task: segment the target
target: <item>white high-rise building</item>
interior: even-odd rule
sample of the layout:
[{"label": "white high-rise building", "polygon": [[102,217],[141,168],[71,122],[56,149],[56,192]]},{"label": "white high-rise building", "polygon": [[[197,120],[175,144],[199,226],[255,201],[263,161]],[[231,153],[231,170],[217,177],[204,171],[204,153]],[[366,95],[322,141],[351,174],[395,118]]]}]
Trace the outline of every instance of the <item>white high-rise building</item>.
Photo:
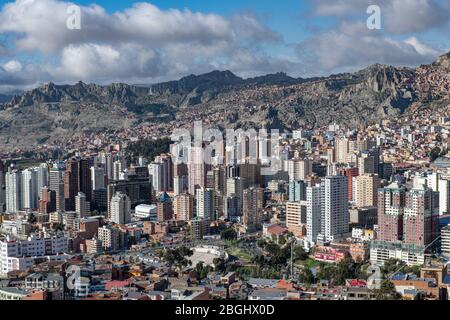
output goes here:
[{"label": "white high-rise building", "polygon": [[38,171],[34,169],[27,169],[22,172],[22,193],[21,191],[22,197],[22,209],[37,209],[39,205],[38,204],[39,195],[38,182]]},{"label": "white high-rise building", "polygon": [[163,164],[161,163],[154,163],[156,162],[149,164],[149,172],[152,178],[152,184],[153,188],[156,192],[160,192],[164,191],[163,172]]},{"label": "white high-rise building", "polygon": [[322,202],[323,191],[321,185],[311,187],[307,187],[306,193],[307,195],[307,215],[306,213],[307,221],[307,240],[312,243],[316,243],[317,238],[321,231]]},{"label": "white high-rise building", "polygon": [[75,204],[77,216],[79,218],[83,218],[87,216],[90,210],[90,203],[86,201],[86,195],[84,194],[85,193],[79,192],[77,196],[75,198]]},{"label": "white high-rise building", "polygon": [[111,214],[110,219],[113,222],[117,224],[126,224],[131,222],[131,203],[130,198],[125,193],[118,192],[112,197],[110,206],[111,210]]},{"label": "white high-rise building", "polygon": [[450,225],[447,225],[441,229],[441,249],[442,253],[445,257],[450,258]]},{"label": "white high-rise building", "polygon": [[209,189],[201,188],[196,190],[196,216],[200,218],[204,218],[212,220],[214,219],[214,189]]},{"label": "white high-rise building", "polygon": [[344,176],[327,176],[322,183],[323,197],[322,205],[321,230],[320,238],[325,241],[333,241],[341,238],[349,233],[349,225],[350,219],[348,199],[348,178]]},{"label": "white high-rise building", "polygon": [[182,176],[175,176],[174,179],[174,196],[177,196],[184,193],[188,191],[188,176],[186,175]]},{"label": "white high-rise building", "polygon": [[116,160],[118,161],[114,161],[113,166],[113,180],[118,181],[120,180],[120,174],[124,171],[125,167],[124,163],[120,160]]},{"label": "white high-rise building", "polygon": [[22,208],[21,181],[22,183],[21,174],[17,169],[12,169],[5,174],[6,194],[6,213],[16,213]]},{"label": "white high-rise building", "polygon": [[439,191],[439,214],[442,215],[449,213],[450,213],[450,179],[440,179],[438,183]]},{"label": "white high-rise building", "polygon": [[289,180],[292,181],[306,180],[312,173],[312,163],[310,160],[306,159],[303,160],[299,159],[288,160],[288,170]]}]

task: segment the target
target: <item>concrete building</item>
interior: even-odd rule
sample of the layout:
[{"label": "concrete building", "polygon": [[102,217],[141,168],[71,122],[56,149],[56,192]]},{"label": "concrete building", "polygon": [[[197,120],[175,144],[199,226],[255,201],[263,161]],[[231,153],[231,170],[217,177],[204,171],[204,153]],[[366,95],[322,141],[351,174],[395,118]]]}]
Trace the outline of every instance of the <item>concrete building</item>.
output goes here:
[{"label": "concrete building", "polygon": [[108,251],[116,251],[120,249],[120,232],[118,229],[111,226],[106,225],[98,229],[98,238],[102,243],[103,250]]},{"label": "concrete building", "polygon": [[194,240],[199,240],[203,239],[204,236],[209,234],[210,230],[210,220],[205,218],[197,217],[192,220],[191,221],[191,235]]},{"label": "concrete building", "polygon": [[354,199],[353,197],[354,202],[357,207],[371,207],[377,205],[377,193],[380,186],[380,180],[377,174],[364,174],[358,176],[354,178]]},{"label": "concrete building", "polygon": [[4,275],[12,271],[24,271],[32,267],[38,260],[57,261],[65,260],[71,257],[66,254],[64,254],[69,252],[69,239],[61,234],[53,237],[30,237],[25,240],[16,240],[8,237],[4,240],[0,240],[0,274]]},{"label": "concrete building", "polygon": [[110,220],[117,224],[126,224],[131,222],[131,204],[130,199],[125,193],[118,192],[112,197],[110,206],[111,208],[111,213]]},{"label": "concrete building", "polygon": [[211,220],[215,220],[215,212],[214,207],[215,209],[215,196],[214,191],[215,190],[211,189],[200,188],[196,190],[196,217],[203,218]]},{"label": "concrete building", "polygon": [[5,175],[6,191],[6,213],[16,213],[22,209],[22,193],[21,195],[22,189],[21,185],[22,183],[21,174],[19,170],[10,168],[8,172],[7,171]]},{"label": "concrete building", "polygon": [[174,201],[174,211],[175,219],[178,221],[185,221],[187,222],[193,219],[194,211],[194,196],[186,193],[185,194],[181,194],[175,197],[173,203]]},{"label": "concrete building", "polygon": [[307,221],[306,225],[307,231],[307,240],[311,243],[316,243],[319,235],[321,231],[321,224],[323,200],[323,192],[322,188],[319,184],[318,186],[308,187],[307,190]]},{"label": "concrete building", "polygon": [[151,221],[157,221],[157,206],[152,204],[151,205],[147,204],[142,204],[137,206],[136,205],[134,217],[139,219]]},{"label": "concrete building", "polygon": [[312,173],[312,163],[313,162],[308,159],[295,159],[291,160],[288,160],[287,167],[290,182],[291,181],[298,181],[300,180],[305,181]]},{"label": "concrete building", "polygon": [[243,211],[242,222],[245,227],[249,230],[257,230],[261,228],[263,220],[264,196],[264,189],[252,187],[243,191]]},{"label": "concrete building", "polygon": [[324,241],[334,241],[338,239],[341,239],[350,233],[349,224],[350,217],[349,216],[348,193],[348,179],[344,176],[329,176],[324,179],[322,189],[323,194],[322,203],[321,232],[321,239]]},{"label": "concrete building", "polygon": [[79,192],[77,196],[75,198],[75,212],[77,213],[77,217],[79,218],[83,218],[89,215],[90,211],[90,203],[86,201],[86,196],[84,193],[80,192]]},{"label": "concrete building", "polygon": [[450,225],[447,225],[441,229],[441,251],[442,255],[443,255],[449,259],[450,259]]},{"label": "concrete building", "polygon": [[22,180],[21,184],[22,190],[21,195],[22,193],[22,209],[37,209],[39,206],[38,201],[39,197],[38,180],[38,171],[34,169],[26,169],[22,171]]},{"label": "concrete building", "polygon": [[289,201],[292,202],[296,202],[305,201],[306,199],[306,188],[307,186],[305,182],[300,180],[301,181],[290,181],[289,184]]}]

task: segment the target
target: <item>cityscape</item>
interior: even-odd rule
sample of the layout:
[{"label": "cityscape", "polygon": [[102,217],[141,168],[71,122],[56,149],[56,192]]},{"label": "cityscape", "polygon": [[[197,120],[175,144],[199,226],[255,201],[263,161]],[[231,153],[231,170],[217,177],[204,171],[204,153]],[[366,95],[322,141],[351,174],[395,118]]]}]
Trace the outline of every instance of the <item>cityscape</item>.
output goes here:
[{"label": "cityscape", "polygon": [[[324,69],[324,74],[288,75],[289,68],[270,73],[245,74],[216,67],[189,76],[190,68],[168,78],[154,77],[152,84],[124,84],[150,81],[146,76],[119,80],[93,67],[105,82],[94,78],[56,78],[55,83],[45,77],[36,86],[34,81],[13,88],[3,73],[21,69],[7,62],[0,69],[0,133],[0,300],[120,301],[211,301],[450,300],[450,52],[416,45],[416,52],[425,53],[420,63],[405,61],[376,63],[348,70]],[[143,3],[126,10],[157,13],[170,20],[172,14],[194,20],[205,13],[169,10]],[[81,6],[81,13],[105,15],[110,19],[119,19],[120,13],[109,14],[93,6]],[[0,17],[6,17],[15,7],[35,5],[19,0],[4,4]],[[200,22],[219,28],[224,17],[206,15]],[[37,46],[28,33],[17,45]],[[43,0],[40,4],[67,7],[65,1]],[[430,8],[450,9],[444,2],[429,1]],[[257,312],[270,314],[272,305],[259,305]],[[259,33],[270,33],[262,26],[247,20]],[[0,33],[15,29],[10,20],[10,30],[0,23]],[[183,37],[188,38],[195,26],[190,25]],[[365,7],[361,13],[364,23],[368,16]],[[190,315],[184,304],[179,314]],[[206,317],[208,310],[197,310]],[[237,18],[229,19],[239,25]]]}]

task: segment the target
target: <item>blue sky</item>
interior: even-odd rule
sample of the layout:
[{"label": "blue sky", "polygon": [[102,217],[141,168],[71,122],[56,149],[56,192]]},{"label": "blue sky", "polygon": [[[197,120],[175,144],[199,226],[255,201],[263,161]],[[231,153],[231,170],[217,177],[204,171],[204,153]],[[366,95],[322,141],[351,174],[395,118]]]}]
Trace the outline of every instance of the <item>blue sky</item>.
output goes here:
[{"label": "blue sky", "polygon": [[33,87],[46,82],[71,83],[81,80],[86,82],[107,83],[113,82],[150,83],[174,79],[193,73],[197,74],[217,69],[228,69],[243,77],[247,77],[281,71],[297,77],[306,77],[358,70],[372,63],[411,66],[432,62],[441,54],[450,50],[450,2],[445,0],[375,0],[381,9],[382,30],[369,30],[366,25],[366,9],[374,0],[226,0],[156,0],[148,2],[92,0],[74,1],[81,9],[81,30],[67,30],[67,9],[73,2],[58,0],[24,0],[8,1],[0,0],[0,91]]}]

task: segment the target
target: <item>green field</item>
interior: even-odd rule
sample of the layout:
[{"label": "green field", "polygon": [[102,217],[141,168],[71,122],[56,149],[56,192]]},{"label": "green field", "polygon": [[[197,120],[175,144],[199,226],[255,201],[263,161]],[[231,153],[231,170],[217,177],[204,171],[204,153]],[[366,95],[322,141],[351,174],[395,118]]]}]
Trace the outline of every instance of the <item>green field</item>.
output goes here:
[{"label": "green field", "polygon": [[234,247],[227,249],[228,254],[236,257],[239,259],[247,261],[251,261],[252,257],[252,255],[245,250],[240,248]]}]

